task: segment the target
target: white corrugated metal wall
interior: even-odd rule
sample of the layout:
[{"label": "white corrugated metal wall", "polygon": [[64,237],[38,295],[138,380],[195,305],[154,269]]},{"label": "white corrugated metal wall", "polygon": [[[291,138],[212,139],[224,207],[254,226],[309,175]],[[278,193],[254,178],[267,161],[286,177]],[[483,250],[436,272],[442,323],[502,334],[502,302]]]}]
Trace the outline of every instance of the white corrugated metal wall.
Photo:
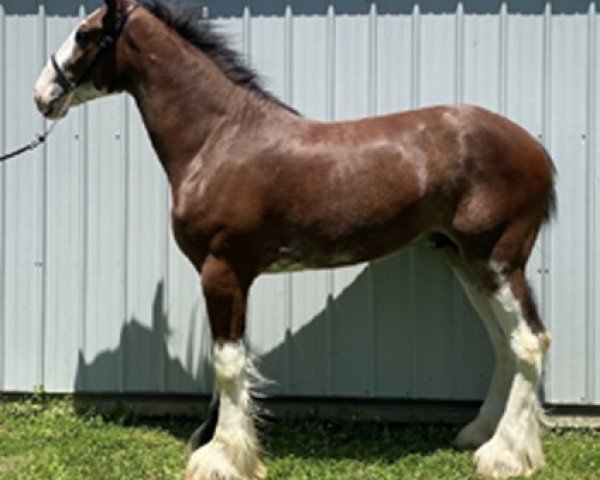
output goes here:
[{"label": "white corrugated metal wall", "polygon": [[[559,218],[545,231],[530,264],[529,274],[554,340],[545,383],[545,397],[552,403],[600,404],[600,328],[596,327],[600,294],[599,272],[600,176],[597,157],[600,62],[599,20],[595,0],[524,1],[478,0],[365,1],[361,0],[203,1],[208,10],[267,80],[268,88],[308,116],[323,119],[350,118],[438,103],[472,102],[506,114],[542,140],[558,163]],[[46,147],[0,167],[0,391],[29,391],[40,384],[49,391],[166,392],[210,392],[210,380],[206,360],[209,343],[206,315],[196,276],[173,244],[168,227],[169,192],[132,102],[123,96],[98,101],[75,110],[59,126]],[[274,394],[455,399],[481,398],[488,382],[492,355],[483,331],[447,268],[423,248],[413,248],[382,262],[331,271],[299,273],[264,277],[253,287],[248,336],[254,351],[263,356],[262,370],[277,382],[270,390]],[[31,103],[31,89],[41,67],[80,18],[101,2],[0,0],[0,152],[16,147],[45,125]]]}]

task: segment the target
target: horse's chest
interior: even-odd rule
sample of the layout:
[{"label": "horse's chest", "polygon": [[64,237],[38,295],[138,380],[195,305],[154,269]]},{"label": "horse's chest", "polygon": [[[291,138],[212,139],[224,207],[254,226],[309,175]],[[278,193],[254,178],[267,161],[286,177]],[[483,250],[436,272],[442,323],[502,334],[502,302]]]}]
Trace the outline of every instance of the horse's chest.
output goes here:
[{"label": "horse's chest", "polygon": [[211,228],[207,221],[207,217],[200,204],[189,200],[183,201],[180,198],[175,201],[171,210],[171,224],[175,240],[182,252],[198,267],[202,262],[208,253],[211,234]]}]

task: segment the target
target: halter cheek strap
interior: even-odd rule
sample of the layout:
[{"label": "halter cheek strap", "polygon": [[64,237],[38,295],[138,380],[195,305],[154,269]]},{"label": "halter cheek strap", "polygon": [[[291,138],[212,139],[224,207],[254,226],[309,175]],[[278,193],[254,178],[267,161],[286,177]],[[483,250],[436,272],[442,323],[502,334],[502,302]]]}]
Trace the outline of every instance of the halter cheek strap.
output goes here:
[{"label": "halter cheek strap", "polygon": [[64,72],[59,65],[57,61],[54,52],[50,58],[53,67],[57,76],[56,81],[61,87],[65,93],[67,93],[75,89],[77,86],[76,84],[67,78]]}]

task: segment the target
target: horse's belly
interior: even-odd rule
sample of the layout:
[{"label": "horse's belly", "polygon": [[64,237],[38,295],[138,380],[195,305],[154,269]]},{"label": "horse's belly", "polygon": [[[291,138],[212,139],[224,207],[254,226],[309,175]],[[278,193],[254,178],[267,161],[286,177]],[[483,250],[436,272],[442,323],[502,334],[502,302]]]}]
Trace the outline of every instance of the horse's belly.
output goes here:
[{"label": "horse's belly", "polygon": [[304,270],[341,267],[374,260],[383,257],[409,245],[418,242],[422,237],[424,232],[415,232],[408,230],[401,232],[386,229],[379,234],[359,236],[351,240],[319,244],[313,242],[306,244],[299,242],[293,247],[280,247],[276,258],[264,272],[268,273],[291,272]]},{"label": "horse's belly", "polygon": [[273,273],[294,272],[306,270],[339,267],[358,263],[361,261],[355,258],[352,254],[346,253],[331,255],[327,256],[307,255],[303,258],[296,258],[283,255],[274,262],[269,265],[264,273]]}]

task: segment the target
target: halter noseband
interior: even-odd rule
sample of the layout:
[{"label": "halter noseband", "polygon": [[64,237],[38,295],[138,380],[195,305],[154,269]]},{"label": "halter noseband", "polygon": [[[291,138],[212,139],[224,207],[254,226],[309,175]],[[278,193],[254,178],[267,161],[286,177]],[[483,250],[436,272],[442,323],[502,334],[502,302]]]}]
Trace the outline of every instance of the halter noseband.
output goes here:
[{"label": "halter noseband", "polygon": [[114,31],[110,33],[106,33],[98,45],[98,49],[95,56],[87,66],[79,78],[73,81],[68,78],[63,68],[58,63],[54,54],[50,55],[51,63],[56,73],[57,77],[56,82],[62,87],[64,94],[70,93],[83,83],[88,75],[99,59],[116,41],[122,32],[128,19],[132,13],[140,5],[136,3],[132,3],[118,19]]}]

